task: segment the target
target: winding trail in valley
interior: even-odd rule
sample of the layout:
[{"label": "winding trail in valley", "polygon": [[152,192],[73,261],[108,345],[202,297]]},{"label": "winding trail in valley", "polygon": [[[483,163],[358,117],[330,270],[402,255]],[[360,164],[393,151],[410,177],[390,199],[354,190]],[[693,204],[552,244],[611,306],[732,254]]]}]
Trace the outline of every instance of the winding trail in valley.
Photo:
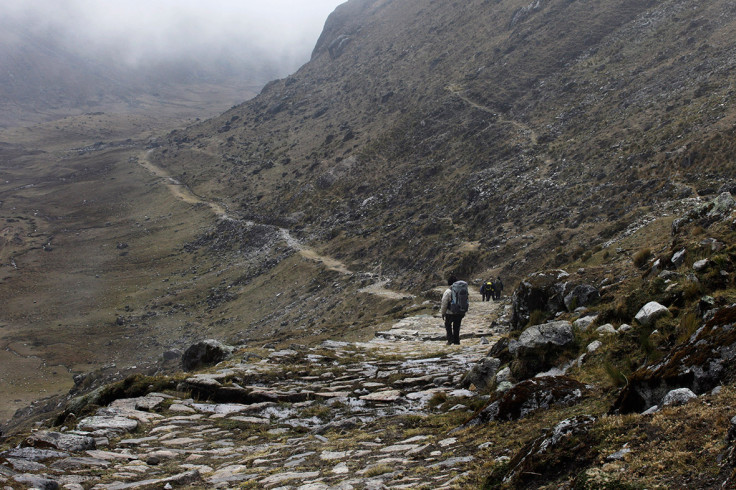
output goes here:
[{"label": "winding trail in valley", "polygon": [[[169,172],[153,163],[149,158],[152,150],[148,150],[139,157],[139,164],[154,176],[160,179],[162,183],[172,194],[176,198],[186,203],[194,205],[202,204],[209,206],[219,219],[238,219],[229,215],[225,206],[217,202],[209,200],[196,194],[189,187],[172,176]],[[297,251],[304,259],[323,264],[327,269],[346,275],[353,275],[352,271],[341,261],[335,258],[323,255],[314,249],[304,244],[294,237],[288,229],[280,228],[281,237],[287,245]],[[380,277],[375,283],[360,290],[361,292],[391,299],[402,299],[413,298],[411,294],[397,292],[386,288],[390,280]],[[256,223],[248,222],[253,225]]]}]

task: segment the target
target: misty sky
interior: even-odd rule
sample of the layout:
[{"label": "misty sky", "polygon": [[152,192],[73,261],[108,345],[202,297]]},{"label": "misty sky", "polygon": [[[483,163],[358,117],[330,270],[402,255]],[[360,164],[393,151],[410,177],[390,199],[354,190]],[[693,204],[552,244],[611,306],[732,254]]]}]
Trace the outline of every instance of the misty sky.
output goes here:
[{"label": "misty sky", "polygon": [[346,0],[32,0],[0,0],[0,29],[4,22],[11,22],[35,33],[41,32],[55,36],[62,42],[84,55],[105,55],[130,65],[167,59],[188,58],[196,56],[273,57],[283,64],[285,70],[291,72],[307,61],[329,13]]}]

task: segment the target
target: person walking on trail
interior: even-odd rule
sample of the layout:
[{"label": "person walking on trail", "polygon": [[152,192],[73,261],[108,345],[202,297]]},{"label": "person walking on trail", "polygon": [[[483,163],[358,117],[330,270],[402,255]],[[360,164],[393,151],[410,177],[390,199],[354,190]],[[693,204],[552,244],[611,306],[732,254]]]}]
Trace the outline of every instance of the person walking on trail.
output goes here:
[{"label": "person walking on trail", "polygon": [[448,289],[443,293],[440,310],[441,316],[445,324],[447,339],[447,345],[455,344],[460,345],[460,330],[461,322],[468,309],[468,284],[464,281],[458,281],[455,275],[451,275],[448,279]]},{"label": "person walking on trail", "polygon": [[494,299],[500,300],[502,291],[503,289],[503,283],[500,277],[497,277],[493,285],[493,293],[495,297]]},{"label": "person walking on trail", "polygon": [[492,280],[488,280],[481,285],[480,292],[482,297],[482,301],[488,301],[492,298],[493,292],[493,284]]}]

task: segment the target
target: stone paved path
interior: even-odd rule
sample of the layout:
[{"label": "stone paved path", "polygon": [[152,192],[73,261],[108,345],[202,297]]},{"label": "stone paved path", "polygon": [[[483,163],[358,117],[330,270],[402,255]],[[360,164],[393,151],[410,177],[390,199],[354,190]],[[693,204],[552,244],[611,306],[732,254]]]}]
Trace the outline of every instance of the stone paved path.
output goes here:
[{"label": "stone paved path", "polygon": [[502,303],[482,302],[476,292],[471,297],[471,310],[463,322],[461,346],[446,346],[441,318],[427,315],[405,318],[369,342],[355,343],[328,341],[317,347],[244,353],[206,373],[194,374],[180,384],[181,393],[209,394],[199,400],[176,394],[150,393],[143,397],[118,400],[56,433],[39,432],[21,447],[0,453],[0,484],[18,488],[117,489],[140,488],[240,488],[319,489],[454,488],[473,463],[476,447],[463,447],[448,430],[423,430],[420,423],[413,429],[407,420],[456,413],[460,418],[469,416],[478,402],[478,394],[458,387],[460,379],[489,349],[494,336],[490,321],[501,313]]}]

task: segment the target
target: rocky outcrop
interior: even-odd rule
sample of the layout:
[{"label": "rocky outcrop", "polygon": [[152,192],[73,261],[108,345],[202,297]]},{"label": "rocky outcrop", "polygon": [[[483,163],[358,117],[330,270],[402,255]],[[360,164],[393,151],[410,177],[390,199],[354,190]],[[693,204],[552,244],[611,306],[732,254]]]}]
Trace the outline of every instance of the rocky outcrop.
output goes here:
[{"label": "rocky outcrop", "polygon": [[512,488],[535,488],[542,482],[554,481],[557,477],[567,474],[577,474],[580,468],[587,466],[597,458],[594,439],[590,432],[596,421],[594,417],[587,415],[584,415],[564,420],[541,436],[535,439],[518,451],[508,464],[508,469],[505,473],[498,475],[498,482],[508,485]]},{"label": "rocky outcrop", "polygon": [[706,227],[713,222],[721,220],[728,216],[732,209],[736,208],[736,202],[730,192],[725,191],[711,201],[701,205],[690,211],[684,216],[673,221],[672,228],[672,234],[676,235],[685,225],[695,222],[702,224]]},{"label": "rocky outcrop", "polygon": [[511,324],[512,328],[517,330],[523,328],[530,320],[533,312],[538,311],[555,313],[564,309],[564,299],[566,283],[562,282],[570,276],[567,272],[559,270],[540,273],[535,273],[523,280],[513,294],[512,299],[512,309]]},{"label": "rocky outcrop", "polygon": [[736,368],[733,363],[736,358],[736,306],[720,309],[709,322],[701,328],[686,342],[677,347],[658,364],[641,368],[633,373],[628,384],[620,394],[612,410],[620,413],[641,412],[655,405],[661,405],[665,396],[674,389],[687,388],[697,395],[711,390],[720,384],[732,381],[736,378]]},{"label": "rocky outcrop", "polygon": [[511,326],[515,329],[521,329],[532,320],[532,314],[539,311],[548,318],[561,311],[573,311],[577,308],[593,304],[600,299],[600,293],[597,288],[588,284],[576,284],[568,273],[562,270],[555,270],[532,274],[522,281],[512,295],[512,307]]},{"label": "rocky outcrop", "polygon": [[506,421],[517,420],[525,417],[532,412],[541,409],[546,409],[552,406],[570,406],[578,403],[588,391],[587,387],[581,383],[571,378],[563,376],[549,377],[545,376],[524,381],[503,393],[480,412],[474,423],[497,421]]},{"label": "rocky outcrop", "polygon": [[558,366],[562,354],[573,351],[575,346],[572,323],[565,321],[558,321],[532,326],[523,331],[518,340],[512,340],[509,345],[509,351],[514,359],[511,364],[511,370],[516,379],[527,379],[539,373]]},{"label": "rocky outcrop", "polygon": [[194,344],[187,349],[182,356],[182,366],[185,370],[190,371],[202,367],[214,365],[230,357],[234,349],[233,347],[227,346],[216,340],[212,339],[208,339]]}]

